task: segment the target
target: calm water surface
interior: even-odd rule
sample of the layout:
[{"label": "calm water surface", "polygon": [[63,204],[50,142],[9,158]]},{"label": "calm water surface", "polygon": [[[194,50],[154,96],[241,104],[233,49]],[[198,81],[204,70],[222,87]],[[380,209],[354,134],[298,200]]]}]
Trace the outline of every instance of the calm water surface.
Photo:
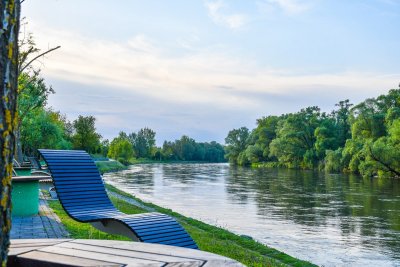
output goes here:
[{"label": "calm water surface", "polygon": [[234,168],[226,164],[145,164],[131,166],[130,170],[104,175],[106,181],[142,199],[212,224],[224,227],[236,233],[250,235],[261,242],[299,258],[324,266],[400,266],[400,180],[365,179],[355,176],[331,175],[315,172],[274,169],[262,169]]}]

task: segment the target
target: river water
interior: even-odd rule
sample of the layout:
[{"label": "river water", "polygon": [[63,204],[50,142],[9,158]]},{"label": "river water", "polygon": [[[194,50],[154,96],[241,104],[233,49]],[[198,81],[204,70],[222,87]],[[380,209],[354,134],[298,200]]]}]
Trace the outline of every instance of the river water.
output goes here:
[{"label": "river water", "polygon": [[248,235],[261,242],[298,258],[326,266],[400,266],[400,180],[364,179],[357,176],[333,175],[309,171],[298,171],[282,169],[256,169],[231,167],[227,164],[144,164],[131,166],[129,170],[104,175],[104,179],[111,184],[142,199],[214,225],[223,227],[235,233]]}]

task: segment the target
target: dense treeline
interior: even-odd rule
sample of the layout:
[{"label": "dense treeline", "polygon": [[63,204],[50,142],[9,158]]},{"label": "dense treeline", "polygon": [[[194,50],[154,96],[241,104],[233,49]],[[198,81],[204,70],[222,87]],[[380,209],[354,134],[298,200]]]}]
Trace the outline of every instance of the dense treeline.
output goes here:
[{"label": "dense treeline", "polygon": [[116,159],[123,163],[127,164],[136,158],[149,159],[160,161],[196,161],[217,162],[221,162],[225,161],[224,156],[224,150],[223,146],[215,142],[207,143],[199,143],[189,137],[184,135],[180,139],[173,142],[165,140],[162,147],[156,147],[155,132],[148,128],[144,128],[135,133],[127,134],[124,132],[120,132],[119,136],[113,139],[109,146],[107,155],[111,158]]},{"label": "dense treeline", "polygon": [[280,116],[268,116],[257,120],[257,127],[251,131],[245,127],[230,131],[225,139],[226,145],[226,156],[230,163],[240,165],[269,166],[277,166],[291,168],[311,169],[315,168],[324,169],[329,172],[347,172],[358,173],[364,176],[400,177],[400,89],[392,89],[385,95],[381,95],[376,98],[367,99],[361,103],[354,106],[347,100],[338,103],[335,110],[329,113],[321,112],[320,108],[314,106],[303,109],[296,113],[285,114]]},{"label": "dense treeline", "polygon": [[[224,161],[224,147],[216,142],[206,143],[197,143],[191,138],[184,136],[179,140],[172,142],[165,141],[163,147],[156,147],[155,132],[148,128],[144,128],[130,134],[122,132],[110,142],[98,133],[95,126],[96,118],[92,116],[80,116],[72,122],[64,115],[47,106],[48,97],[55,92],[52,87],[47,85],[40,73],[40,69],[26,63],[31,56],[42,52],[36,46],[32,35],[28,34],[19,44],[20,53],[18,62],[21,70],[18,79],[18,88],[19,92],[18,103],[18,118],[16,136],[16,160],[23,161],[23,155],[37,155],[37,149],[41,148],[56,149],[81,149],[93,154],[97,154],[96,157],[110,157],[126,164],[132,162],[136,159],[173,160],[219,162]],[[52,51],[58,47],[48,51]]]},{"label": "dense treeline", "polygon": [[46,85],[39,72],[25,72],[20,75],[19,80],[20,96],[18,100],[19,120],[19,126],[18,143],[20,144],[21,154],[30,155],[36,155],[38,148],[63,149],[81,149],[93,154],[98,154],[104,157],[109,157],[117,160],[124,164],[128,164],[139,158],[163,161],[194,161],[221,162],[225,161],[223,146],[215,142],[207,143],[199,143],[187,136],[173,142],[166,140],[161,148],[156,146],[155,132],[147,127],[129,134],[122,132],[110,142],[106,139],[102,141],[102,137],[96,130],[95,123],[96,119],[92,116],[80,116],[75,120],[71,122],[64,115],[46,106],[48,97],[55,91]]}]

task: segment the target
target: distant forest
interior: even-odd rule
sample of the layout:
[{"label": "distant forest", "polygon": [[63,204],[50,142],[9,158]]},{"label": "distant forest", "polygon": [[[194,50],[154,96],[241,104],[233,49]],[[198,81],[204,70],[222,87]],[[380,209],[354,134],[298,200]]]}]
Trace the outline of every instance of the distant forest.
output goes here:
[{"label": "distant forest", "polygon": [[[245,127],[231,130],[225,139],[225,147],[216,142],[200,143],[189,137],[184,135],[178,140],[164,142],[162,147],[156,147],[155,132],[147,127],[129,134],[122,132],[111,141],[102,139],[101,135],[96,132],[95,123],[96,119],[92,116],[81,116],[71,122],[61,113],[47,106],[48,96],[56,92],[46,84],[40,73],[40,69],[30,66],[22,68],[18,78],[19,95],[17,104],[18,114],[16,137],[16,160],[23,161],[23,155],[35,155],[38,148],[67,149],[82,149],[99,156],[113,158],[127,164],[139,158],[161,161],[189,161],[222,162],[226,159],[232,164],[236,165],[260,167],[279,167],[324,170],[328,172],[346,172],[357,173],[367,177],[375,176],[384,177],[400,177],[400,89],[392,89],[387,94],[368,99],[356,105],[351,104],[348,100],[340,101],[331,113],[322,112],[318,106],[304,108],[296,113],[284,114],[280,116],[266,116],[257,120],[257,127],[251,131]],[[19,63],[22,67],[30,54],[41,53],[30,34],[19,43],[20,54]]]},{"label": "distant forest", "polygon": [[329,113],[321,112],[320,107],[314,106],[305,108],[296,113],[284,114],[280,116],[266,116],[257,120],[257,127],[251,131],[245,127],[231,130],[226,137],[226,157],[232,165],[243,165],[295,168],[324,170],[328,172],[346,172],[357,173],[367,177],[375,176],[384,177],[400,177],[400,89],[392,89],[387,94],[368,99],[356,105],[351,104],[347,99],[335,105],[336,109]]},{"label": "distant forest", "polygon": [[51,87],[46,85],[44,79],[40,76],[40,72],[22,72],[19,77],[20,94],[18,100],[18,108],[19,114],[17,138],[17,160],[22,161],[24,155],[35,155],[38,148],[61,149],[82,149],[98,157],[109,157],[126,164],[134,163],[136,159],[147,159],[161,161],[189,161],[222,162],[227,161],[224,157],[224,146],[215,142],[197,142],[193,139],[184,135],[179,140],[171,141],[165,141],[162,147],[156,147],[155,132],[147,127],[129,134],[122,132],[110,142],[97,133],[95,125],[96,118],[92,116],[80,116],[74,121],[69,121],[67,117],[47,106],[47,100],[50,94],[56,93]]}]

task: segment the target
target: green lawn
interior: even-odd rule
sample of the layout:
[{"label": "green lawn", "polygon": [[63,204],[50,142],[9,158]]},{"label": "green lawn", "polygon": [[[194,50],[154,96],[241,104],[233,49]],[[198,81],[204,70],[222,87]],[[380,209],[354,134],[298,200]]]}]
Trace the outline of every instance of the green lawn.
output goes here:
[{"label": "green lawn", "polygon": [[[236,260],[248,266],[317,266],[307,262],[299,260],[279,251],[247,238],[241,237],[224,229],[209,225],[194,219],[183,216],[168,209],[165,209],[150,203],[145,203],[134,197],[109,185],[106,185],[108,190],[112,191],[131,198],[157,210],[159,212],[175,217],[188,232],[196,242],[201,250],[210,252],[225,256]],[[97,230],[88,224],[78,223],[67,216],[58,201],[50,201],[50,206],[60,218],[73,238],[111,239],[122,240],[129,240],[123,237],[106,234]],[[146,212],[146,211],[116,198],[111,197],[112,201],[117,208],[123,212],[129,214],[134,214]]]}]

